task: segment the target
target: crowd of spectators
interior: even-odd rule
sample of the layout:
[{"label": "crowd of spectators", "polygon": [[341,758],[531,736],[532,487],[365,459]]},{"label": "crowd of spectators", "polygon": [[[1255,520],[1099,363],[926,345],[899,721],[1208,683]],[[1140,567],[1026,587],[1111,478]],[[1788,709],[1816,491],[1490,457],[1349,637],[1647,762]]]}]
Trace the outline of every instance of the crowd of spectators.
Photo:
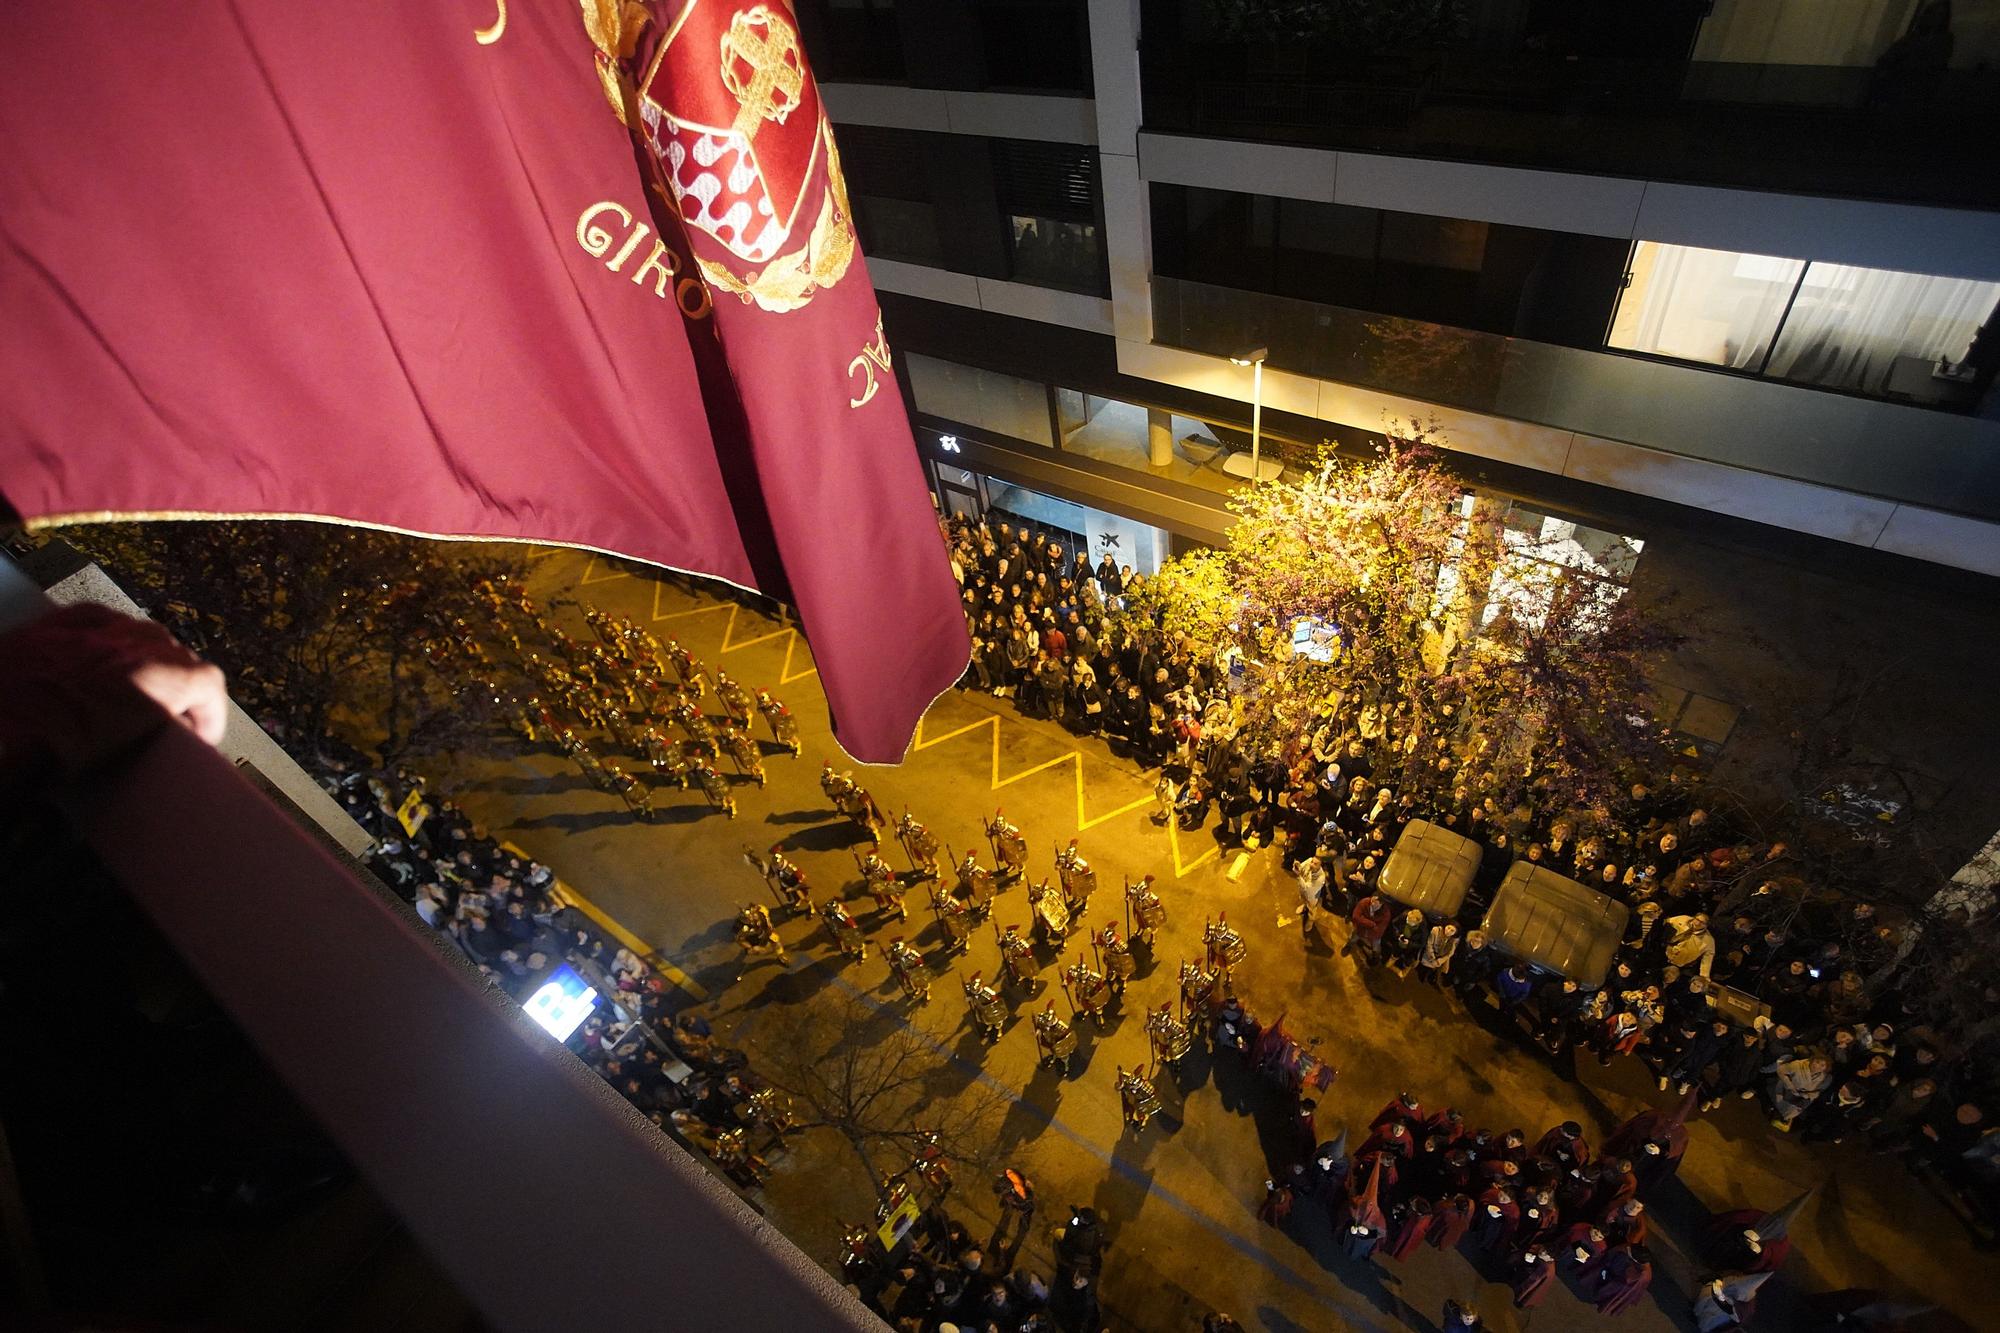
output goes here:
[{"label": "crowd of spectators", "polygon": [[[1284,869],[1297,877],[1309,936],[1320,913],[1345,923],[1347,950],[1365,964],[1414,973],[1506,1015],[1551,1052],[1642,1059],[1661,1088],[1696,1093],[1701,1110],[1735,1099],[1757,1099],[1775,1128],[1811,1141],[1845,1141],[1895,1153],[1943,1184],[1982,1227],[1992,1224],[2000,1142],[1984,1072],[1943,1038],[1902,965],[1919,930],[1962,927],[1966,913],[1993,910],[1975,902],[1917,918],[1866,902],[1812,893],[1786,843],[1763,840],[1705,807],[1699,773],[1677,767],[1656,788],[1636,779],[1623,800],[1599,810],[1539,810],[1487,797],[1469,755],[1416,753],[1398,743],[1396,709],[1361,714],[1334,701],[1295,735],[1258,734],[1240,724],[1227,660],[1198,655],[1137,610],[1131,593],[1143,580],[1106,559],[1095,564],[1030,526],[948,519],[943,527],[974,643],[964,686],[1013,700],[1023,713],[1096,735],[1158,773],[1158,818],[1194,831],[1216,816],[1216,839],[1250,849],[1277,844]],[[1477,927],[1495,888],[1518,858],[1542,865],[1627,905],[1629,924],[1604,984],[1590,988],[1519,961]],[[1420,818],[1478,842],[1483,860],[1463,910],[1449,921],[1397,903],[1380,891],[1379,876],[1404,827]]]},{"label": "crowd of spectators", "polygon": [[1053,1278],[1014,1263],[1034,1216],[1033,1186],[1022,1174],[1009,1170],[995,1182],[1003,1219],[985,1243],[938,1207],[928,1208],[892,1256],[883,1255],[878,1246],[863,1246],[858,1231],[849,1238],[854,1251],[843,1272],[856,1294],[900,1333],[1097,1333],[1103,1320],[1098,1294],[1108,1240],[1092,1207],[1074,1206],[1050,1235],[1054,1264]]},{"label": "crowd of spectators", "polygon": [[[366,857],[367,867],[502,990],[522,1003],[564,963],[605,994],[606,1003],[565,1042],[601,1078],[661,1129],[705,1154],[745,1189],[762,1185],[768,1170],[764,1155],[794,1128],[788,1100],[755,1076],[744,1053],[717,1041],[708,1022],[690,1010],[669,1008],[670,988],[653,967],[605,933],[587,914],[563,900],[551,869],[496,842],[449,799],[430,793],[424,778],[403,768],[386,769],[336,739],[313,746],[321,784],[376,841]],[[937,1198],[925,1211],[922,1224],[889,1256],[872,1246],[865,1262],[846,1265],[857,1294],[898,1328],[929,1331],[952,1326],[997,1333],[1038,1333],[1095,1328],[1099,1246],[1085,1245],[1095,1226],[1067,1242],[1058,1236],[1056,1281],[1013,1266],[1013,1249],[981,1247]]]},{"label": "crowd of spectators", "polygon": [[329,736],[310,746],[318,781],[375,841],[364,864],[515,1002],[525,1002],[562,964],[570,966],[601,995],[598,1006],[565,1043],[609,1085],[662,1129],[713,1158],[725,1172],[746,1188],[762,1182],[762,1141],[782,1136],[783,1107],[749,1069],[745,1054],[716,1042],[708,1022],[692,1011],[669,1008],[670,988],[655,968],[606,933],[587,914],[563,900],[551,869],[497,842],[452,801],[429,791],[425,779],[405,768],[384,769],[358,750]]}]

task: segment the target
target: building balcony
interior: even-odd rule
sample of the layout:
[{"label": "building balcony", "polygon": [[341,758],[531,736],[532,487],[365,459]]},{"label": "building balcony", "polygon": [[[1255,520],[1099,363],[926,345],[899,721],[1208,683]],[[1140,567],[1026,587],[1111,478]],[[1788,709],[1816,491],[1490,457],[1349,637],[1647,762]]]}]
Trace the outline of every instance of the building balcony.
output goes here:
[{"label": "building balcony", "polygon": [[1247,346],[1267,346],[1271,367],[1310,379],[1392,394],[1420,416],[1428,405],[1477,413],[1988,520],[2000,518],[2000,422],[1936,411],[1912,403],[1860,397],[1635,355],[1565,347],[1154,275],[1152,286],[1155,343],[1216,356],[1236,355]]},{"label": "building balcony", "polygon": [[2000,73],[1991,68],[1911,68],[1877,65],[1818,65],[1531,51],[1437,50],[1359,55],[1331,44],[1168,41],[1149,30],[1142,52],[1144,126],[1151,130],[1291,143],[1401,156],[1427,157],[1769,190],[1980,207],[2000,207]]}]

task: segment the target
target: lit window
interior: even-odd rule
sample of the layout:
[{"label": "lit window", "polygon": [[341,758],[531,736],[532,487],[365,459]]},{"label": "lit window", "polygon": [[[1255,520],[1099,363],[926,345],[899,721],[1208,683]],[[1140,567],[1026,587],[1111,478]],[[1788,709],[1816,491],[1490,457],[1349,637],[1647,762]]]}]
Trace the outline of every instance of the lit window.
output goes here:
[{"label": "lit window", "polygon": [[1735,369],[1796,382],[1867,393],[1881,393],[1899,360],[1926,365],[1958,362],[2000,299],[2000,284],[1641,241],[1635,246],[1629,284],[1619,303],[1608,340],[1610,346]]}]

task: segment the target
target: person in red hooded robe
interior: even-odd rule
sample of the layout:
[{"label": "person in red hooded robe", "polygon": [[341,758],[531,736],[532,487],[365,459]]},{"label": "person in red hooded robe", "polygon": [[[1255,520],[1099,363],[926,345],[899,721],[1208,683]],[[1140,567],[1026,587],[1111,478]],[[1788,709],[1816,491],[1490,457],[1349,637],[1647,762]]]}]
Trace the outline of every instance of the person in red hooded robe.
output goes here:
[{"label": "person in red hooded robe", "polygon": [[1419,1247],[1427,1236],[1435,1221],[1431,1204],[1422,1197],[1413,1197],[1393,1210],[1395,1226],[1383,1250],[1388,1257],[1401,1262]]},{"label": "person in red hooded robe", "polygon": [[1427,1236],[1428,1243],[1441,1251],[1455,1250],[1471,1226],[1476,1204],[1471,1196],[1456,1192],[1439,1200],[1433,1209],[1432,1223]]},{"label": "person in red hooded robe", "polygon": [[1403,1120],[1396,1118],[1381,1124],[1372,1132],[1357,1153],[1357,1157],[1366,1157],[1381,1153],[1389,1153],[1406,1160],[1415,1152],[1415,1142],[1408,1126]]},{"label": "person in red hooded robe", "polygon": [[1414,1134],[1425,1126],[1426,1115],[1416,1094],[1406,1090],[1387,1103],[1370,1124],[1371,1131],[1379,1130],[1389,1123],[1400,1122]]},{"label": "person in red hooded robe", "polygon": [[1344,1253],[1350,1258],[1360,1260],[1368,1259],[1387,1234],[1387,1222],[1379,1204],[1379,1195],[1382,1161],[1377,1159],[1367,1164],[1361,1187],[1351,1194],[1341,1212],[1337,1225],[1337,1237]]},{"label": "person in red hooded robe", "polygon": [[1773,1272],[1781,1267],[1791,1248],[1789,1225],[1814,1191],[1808,1190],[1775,1212],[1764,1213],[1753,1209],[1735,1210],[1715,1215],[1704,1228],[1702,1236],[1702,1257],[1718,1270],[1745,1273]]}]

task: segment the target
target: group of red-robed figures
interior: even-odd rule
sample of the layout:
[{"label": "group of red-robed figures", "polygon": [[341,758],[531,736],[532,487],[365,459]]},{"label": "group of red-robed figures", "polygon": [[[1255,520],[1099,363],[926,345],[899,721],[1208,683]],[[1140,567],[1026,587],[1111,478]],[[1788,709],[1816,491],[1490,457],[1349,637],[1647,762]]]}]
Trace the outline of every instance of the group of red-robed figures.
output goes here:
[{"label": "group of red-robed figures", "polygon": [[[1578,1123],[1564,1121],[1530,1144],[1518,1129],[1501,1134],[1468,1127],[1455,1109],[1426,1110],[1412,1093],[1392,1099],[1370,1123],[1368,1137],[1350,1157],[1346,1130],[1313,1148],[1285,1185],[1269,1181],[1260,1217],[1276,1225],[1287,1218],[1295,1192],[1312,1194],[1327,1207],[1341,1248],[1350,1258],[1367,1259],[1378,1250],[1401,1262],[1423,1244],[1450,1251],[1470,1237],[1483,1261],[1498,1268],[1523,1308],[1538,1306],[1560,1277],[1603,1315],[1621,1313],[1645,1296],[1653,1276],[1647,1212],[1639,1196],[1675,1173],[1687,1144],[1686,1120],[1696,1107],[1693,1093],[1671,1111],[1647,1110],[1622,1123],[1595,1154]],[[1788,1223],[1805,1201],[1804,1195],[1776,1213],[1730,1212],[1712,1218],[1701,1239],[1704,1258],[1717,1272],[1727,1327],[1747,1320],[1757,1288],[1789,1253]]]}]

